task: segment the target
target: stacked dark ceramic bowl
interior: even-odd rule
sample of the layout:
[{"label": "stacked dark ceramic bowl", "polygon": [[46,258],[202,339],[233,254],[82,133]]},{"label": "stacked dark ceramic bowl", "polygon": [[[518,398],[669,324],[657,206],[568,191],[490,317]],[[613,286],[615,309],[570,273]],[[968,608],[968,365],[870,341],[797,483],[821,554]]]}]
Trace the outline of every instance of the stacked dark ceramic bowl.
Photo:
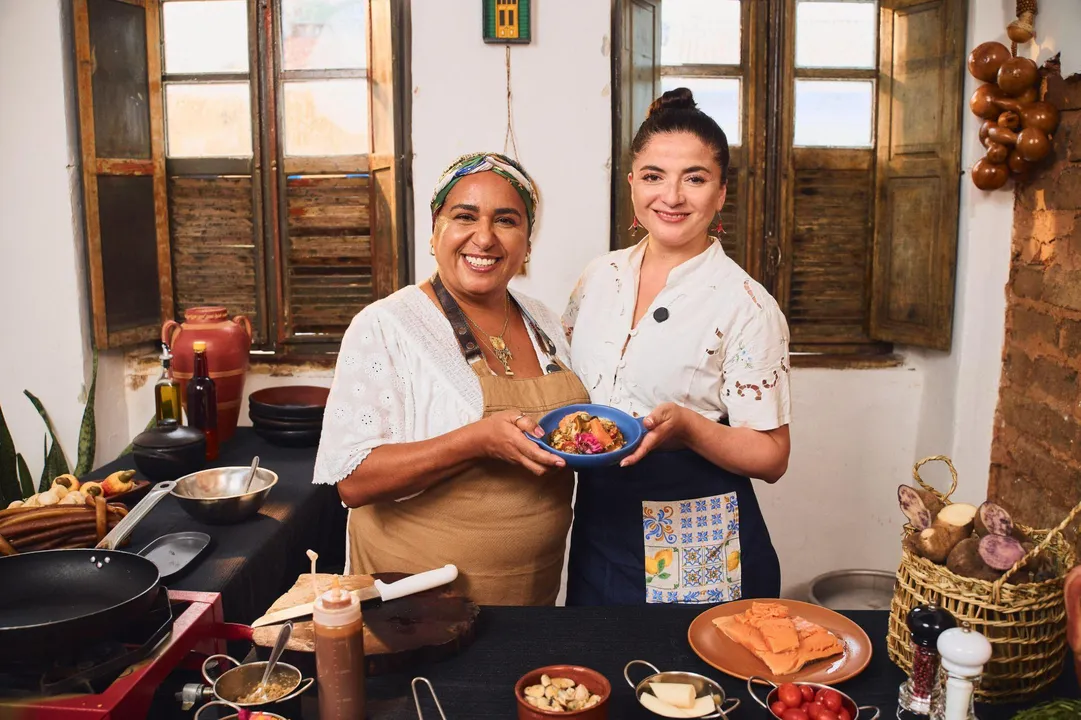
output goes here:
[{"label": "stacked dark ceramic bowl", "polygon": [[318,445],[329,388],[297,385],[268,388],[252,393],[249,397],[249,415],[256,433],[266,441],[276,445],[292,447],[310,447]]}]

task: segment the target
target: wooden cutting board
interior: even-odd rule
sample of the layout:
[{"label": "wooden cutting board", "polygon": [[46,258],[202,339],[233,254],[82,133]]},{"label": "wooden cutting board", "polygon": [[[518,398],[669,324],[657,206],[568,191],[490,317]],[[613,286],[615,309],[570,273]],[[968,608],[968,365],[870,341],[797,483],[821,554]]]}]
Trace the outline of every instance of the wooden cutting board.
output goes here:
[{"label": "wooden cutting board", "polygon": [[[362,610],[364,622],[364,646],[369,676],[410,670],[420,664],[444,659],[455,654],[473,642],[479,609],[473,602],[453,590],[453,584],[387,602],[365,603]],[[291,588],[271,605],[267,613],[278,611],[314,601],[312,574],[302,574]],[[310,618],[295,622],[286,650],[314,655],[314,627]],[[339,576],[341,586],[349,591],[372,586],[377,578],[388,584],[408,576],[401,573],[381,573],[374,576],[363,575]],[[270,649],[274,644],[281,625],[254,628],[253,640],[257,646]],[[316,579],[320,593],[333,586],[333,574],[316,574]]]}]

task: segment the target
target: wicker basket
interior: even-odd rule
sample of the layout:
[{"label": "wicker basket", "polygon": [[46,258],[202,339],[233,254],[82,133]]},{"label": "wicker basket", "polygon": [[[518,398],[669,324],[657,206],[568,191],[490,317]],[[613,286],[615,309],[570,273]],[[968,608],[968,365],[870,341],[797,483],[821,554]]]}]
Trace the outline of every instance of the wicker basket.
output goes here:
[{"label": "wicker basket", "polygon": [[[991,703],[1010,702],[1030,697],[1051,684],[1060,674],[1067,651],[1063,578],[1076,561],[1073,549],[1060,535],[1081,511],[1080,503],[1055,529],[1037,530],[1019,525],[1038,545],[1031,553],[1016,564],[994,583],[960,576],[946,568],[903,549],[891,606],[887,641],[889,658],[907,673],[912,671],[912,653],[906,620],[910,610],[919,604],[935,603],[952,614],[960,625],[967,622],[972,629],[985,635],[992,645],[993,652],[976,693],[977,701]],[[919,461],[912,470],[915,481],[947,503],[957,484],[957,475],[951,460],[944,456],[932,456]],[[1030,556],[1045,549],[1055,561],[1056,578],[1038,583],[1012,584],[1006,581]],[[918,471],[923,464],[936,460],[946,462],[952,477],[950,489],[944,496],[923,482]],[[905,524],[904,535],[916,532],[911,525]]]}]

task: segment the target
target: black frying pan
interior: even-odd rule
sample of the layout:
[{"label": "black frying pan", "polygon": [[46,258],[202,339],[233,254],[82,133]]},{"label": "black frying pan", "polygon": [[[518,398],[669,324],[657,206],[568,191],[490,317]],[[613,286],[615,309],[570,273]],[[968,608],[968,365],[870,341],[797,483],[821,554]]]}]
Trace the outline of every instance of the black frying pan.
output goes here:
[{"label": "black frying pan", "polygon": [[136,554],[112,549],[124,540],[138,522],[176,485],[174,481],[158,483],[105,537],[95,549],[50,550],[0,557],[0,662],[24,662],[47,657],[56,657],[65,651],[109,636],[122,626],[149,610],[160,590],[159,571],[153,562]]}]

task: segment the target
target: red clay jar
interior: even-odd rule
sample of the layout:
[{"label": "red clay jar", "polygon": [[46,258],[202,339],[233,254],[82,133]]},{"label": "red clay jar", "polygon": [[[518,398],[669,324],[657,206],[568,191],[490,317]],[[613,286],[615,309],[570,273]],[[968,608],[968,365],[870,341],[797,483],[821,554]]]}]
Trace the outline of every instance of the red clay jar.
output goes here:
[{"label": "red clay jar", "polygon": [[194,371],[193,342],[200,340],[206,342],[209,373],[216,386],[218,417],[217,423],[220,442],[228,440],[235,433],[242,399],[251,343],[251,328],[249,320],[245,316],[239,315],[230,320],[226,308],[212,306],[190,308],[185,311],[183,324],[170,320],[163,324],[161,338],[170,348],[173,358],[172,364],[174,376],[180,384],[183,403],[186,411],[186,386]]}]

